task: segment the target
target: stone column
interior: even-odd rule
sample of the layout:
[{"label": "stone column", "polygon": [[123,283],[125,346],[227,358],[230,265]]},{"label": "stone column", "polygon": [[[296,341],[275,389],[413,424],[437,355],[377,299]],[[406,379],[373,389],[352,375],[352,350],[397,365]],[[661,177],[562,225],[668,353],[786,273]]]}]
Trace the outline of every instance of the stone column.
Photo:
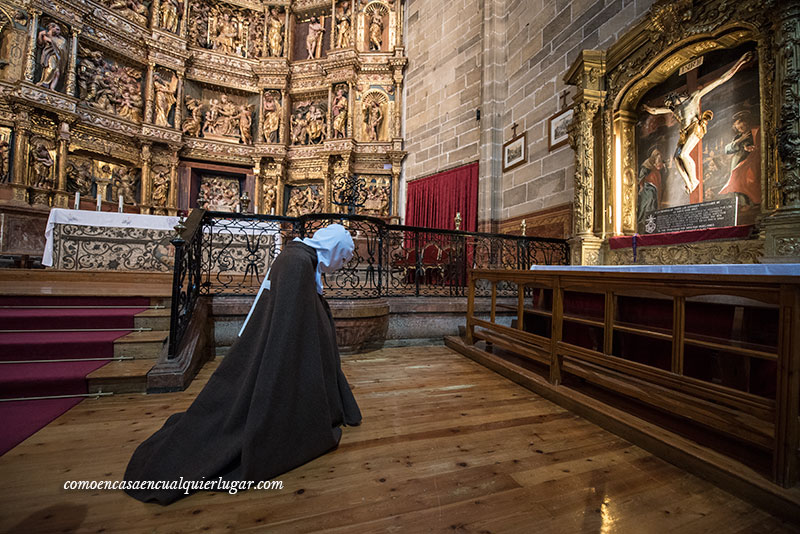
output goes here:
[{"label": "stone column", "polygon": [[152,204],[152,178],[150,170],[152,156],[151,151],[151,143],[143,143],[141,149],[141,185],[140,212],[144,214],[148,214]]},{"label": "stone column", "polygon": [[160,0],[153,0],[151,6],[151,15],[150,28],[155,29],[159,28],[160,6]]},{"label": "stone column", "polygon": [[176,91],[176,99],[174,117],[173,121],[174,125],[173,127],[180,130],[183,116],[184,98],[184,74],[175,72],[178,79]]},{"label": "stone column", "polygon": [[57,148],[57,168],[56,185],[54,195],[53,206],[60,208],[68,208],[68,195],[66,191],[67,176],[68,151],[70,139],[70,121],[61,118],[58,135]]},{"label": "stone column", "polygon": [[176,215],[178,210],[177,202],[178,196],[178,173],[177,171],[179,162],[178,151],[180,147],[176,146],[170,146],[170,149],[174,151],[170,154],[169,167],[169,176],[170,183],[166,209],[168,215]]},{"label": "stone column", "polygon": [[326,132],[326,139],[333,139],[332,117],[331,108],[332,110],[333,90],[333,86],[329,84],[328,91],[328,99],[327,106],[328,108],[326,113],[327,117]]},{"label": "stone column", "polygon": [[69,70],[67,75],[66,88],[66,94],[71,97],[75,97],[76,87],[77,53],[78,51],[78,39],[81,32],[81,28],[73,27],[72,30],[72,39],[69,60]]},{"label": "stone column", "polygon": [[402,101],[402,85],[403,77],[401,69],[395,69],[394,76],[395,88],[394,95],[395,101],[393,123],[393,138],[401,138],[401,129]]},{"label": "stone column", "polygon": [[149,62],[146,75],[145,96],[144,123],[153,124],[154,100],[154,76],[155,62]]},{"label": "stone column", "polygon": [[354,138],[354,128],[355,120],[354,113],[355,107],[354,108],[355,97],[353,83],[348,81],[348,111],[347,124],[346,131],[349,138]]},{"label": "stone column", "polygon": [[255,178],[254,190],[252,210],[254,214],[264,214],[263,203],[264,190],[263,189],[264,179],[261,173],[261,158],[259,157],[253,159],[253,174]]},{"label": "stone column", "polygon": [[507,94],[505,66],[505,44],[502,38],[505,34],[506,9],[503,0],[485,0],[482,29],[482,74],[480,144],[480,167],[478,202],[478,230],[485,232],[496,232],[502,215],[502,159],[504,102]]},{"label": "stone column", "polygon": [[13,171],[11,175],[12,203],[18,205],[28,205],[27,181],[28,167],[28,158],[30,134],[32,124],[30,118],[30,109],[26,108],[18,108],[15,115]]},{"label": "stone column", "polygon": [[[800,6],[795,2],[780,3],[777,15],[775,52],[775,109],[780,109],[776,131],[778,159],[777,164],[777,209],[764,218],[761,225],[765,236],[765,255],[761,261],[765,263],[800,263]],[[769,197],[765,196],[764,203]]]},{"label": "stone column", "polygon": [[[602,165],[598,165],[594,151],[595,141],[595,132],[594,121],[605,97],[604,80],[605,57],[603,52],[585,50],[575,61],[563,78],[567,84],[578,86],[578,91],[574,98],[574,110],[573,119],[568,130],[570,144],[575,152],[574,196],[573,211],[573,228],[572,237],[569,241],[572,255],[571,263],[578,265],[596,265],[601,263],[600,252],[602,241],[595,233],[595,169],[602,169]],[[614,187],[622,187],[622,181]],[[618,206],[611,206],[616,211]],[[619,215],[614,211],[615,217]]]},{"label": "stone column", "polygon": [[30,10],[31,16],[29,23],[29,34],[27,55],[26,62],[26,66],[24,74],[25,81],[32,83],[34,82],[35,62],[37,43],[36,44],[40,11],[33,9],[35,10]]},{"label": "stone column", "polygon": [[284,176],[285,172],[285,159],[275,159],[273,164],[274,170],[272,174],[274,177],[277,190],[276,193],[276,215],[284,215],[284,200],[285,180]]}]

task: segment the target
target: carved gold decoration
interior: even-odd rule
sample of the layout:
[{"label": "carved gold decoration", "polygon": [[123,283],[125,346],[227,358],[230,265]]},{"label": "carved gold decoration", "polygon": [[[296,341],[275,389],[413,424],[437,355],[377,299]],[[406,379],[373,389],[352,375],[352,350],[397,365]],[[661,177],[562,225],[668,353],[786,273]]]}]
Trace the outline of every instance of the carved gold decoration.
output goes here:
[{"label": "carved gold decoration", "polygon": [[[636,180],[637,168],[633,126],[638,119],[637,106],[644,95],[690,61],[714,50],[732,49],[748,42],[757,44],[761,106],[761,131],[777,134],[761,136],[762,197],[759,238],[719,249],[688,246],[646,251],[639,259],[639,263],[662,262],[693,263],[713,260],[705,250],[714,250],[728,261],[789,261],[789,257],[800,259],[791,243],[790,230],[800,232],[800,61],[800,6],[795,2],[763,2],[747,0],[731,3],[724,0],[657,0],[641,22],[605,51],[583,51],[563,78],[576,88],[574,121],[570,129],[570,141],[575,151],[574,235],[582,238],[573,240],[573,260],[577,262],[593,261],[595,241],[616,233],[635,233]],[[614,263],[622,252],[606,251],[598,259]],[[595,195],[597,186],[605,189]]]}]

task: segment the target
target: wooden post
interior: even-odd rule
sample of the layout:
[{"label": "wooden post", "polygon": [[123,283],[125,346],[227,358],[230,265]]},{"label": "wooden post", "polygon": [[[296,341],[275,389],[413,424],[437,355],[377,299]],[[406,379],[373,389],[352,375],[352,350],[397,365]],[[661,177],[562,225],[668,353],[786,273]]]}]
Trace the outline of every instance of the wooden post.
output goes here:
[{"label": "wooden post", "polygon": [[553,300],[551,334],[551,356],[549,382],[557,386],[561,381],[562,377],[561,370],[561,361],[558,354],[558,344],[561,340],[563,331],[563,291],[560,285],[560,277],[555,277],[553,287]]},{"label": "wooden post", "polygon": [[612,354],[613,346],[613,338],[614,322],[616,303],[616,298],[611,290],[607,290],[605,293],[604,324],[604,345],[603,350],[604,354],[608,355]]},{"label": "wooden post", "polygon": [[780,306],[776,402],[775,441],[773,459],[773,480],[785,488],[793,487],[797,482],[798,472],[798,427],[800,388],[800,288],[786,285],[780,288]]},{"label": "wooden post", "polygon": [[524,307],[525,285],[518,281],[517,285],[518,289],[517,318],[517,328],[520,330],[524,330]]},{"label": "wooden post", "polygon": [[685,296],[675,296],[673,300],[673,335],[672,352],[671,369],[673,373],[679,374],[683,374],[684,343],[685,331]]},{"label": "wooden post", "polygon": [[496,315],[496,299],[497,281],[492,280],[491,285],[491,297],[490,318],[490,322],[495,323]]}]

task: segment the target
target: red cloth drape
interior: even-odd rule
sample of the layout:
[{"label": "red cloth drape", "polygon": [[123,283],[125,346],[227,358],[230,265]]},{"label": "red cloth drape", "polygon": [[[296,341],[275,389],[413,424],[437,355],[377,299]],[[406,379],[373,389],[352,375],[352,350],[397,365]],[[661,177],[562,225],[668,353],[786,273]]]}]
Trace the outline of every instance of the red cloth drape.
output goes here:
[{"label": "red cloth drape", "polygon": [[442,229],[455,229],[454,218],[457,212],[461,212],[462,222],[461,229],[467,231],[477,231],[478,163],[476,162],[424,178],[408,182],[405,225]]}]

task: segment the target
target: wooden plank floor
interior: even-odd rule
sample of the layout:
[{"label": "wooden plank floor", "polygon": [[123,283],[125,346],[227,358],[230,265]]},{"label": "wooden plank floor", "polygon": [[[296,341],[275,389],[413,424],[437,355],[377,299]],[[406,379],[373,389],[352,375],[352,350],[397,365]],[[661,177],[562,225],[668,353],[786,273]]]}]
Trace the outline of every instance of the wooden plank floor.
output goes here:
[{"label": "wooden plank floor", "polygon": [[197,494],[168,507],[142,504],[119,491],[67,491],[61,488],[66,480],[120,480],[133,449],[175,411],[185,409],[206,381],[215,364],[206,367],[187,392],[161,395],[129,395],[87,400],[0,458],[0,532],[175,533],[216,532],[270,533],[277,532],[375,533],[379,532],[544,533],[599,532],[765,533],[800,532],[798,526],[790,525],[661,460],[444,347],[407,347],[387,349],[347,358],[343,364],[365,417],[362,427],[346,428],[339,449],[282,476],[284,490]]}]

